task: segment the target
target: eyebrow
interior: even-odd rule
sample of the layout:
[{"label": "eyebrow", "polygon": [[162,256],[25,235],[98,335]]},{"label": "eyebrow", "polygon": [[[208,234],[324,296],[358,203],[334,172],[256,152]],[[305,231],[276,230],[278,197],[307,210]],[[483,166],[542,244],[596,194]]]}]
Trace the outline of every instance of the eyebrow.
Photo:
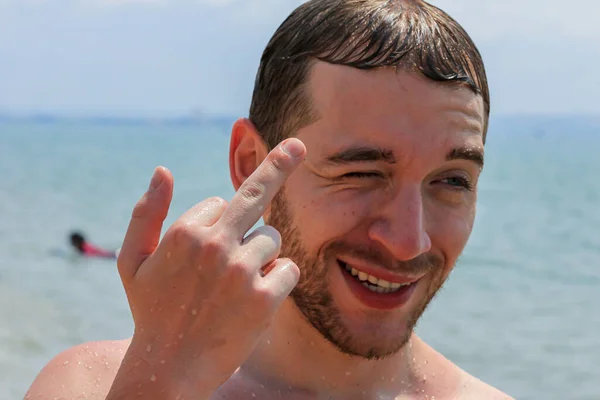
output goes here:
[{"label": "eyebrow", "polygon": [[474,146],[473,148],[457,148],[453,149],[448,153],[446,157],[447,161],[460,160],[464,160],[471,161],[477,164],[482,169],[484,165],[484,157],[483,150]]},{"label": "eyebrow", "polygon": [[[353,163],[366,162],[373,162],[382,161],[393,165],[397,162],[395,157],[393,151],[379,148],[365,147],[355,147],[342,150],[326,158],[326,163],[333,165],[345,165]],[[446,156],[446,161],[461,160],[465,160],[474,162],[481,168],[483,168],[484,162],[484,155],[482,149],[476,148],[453,148]]]},{"label": "eyebrow", "polygon": [[342,165],[351,163],[383,161],[392,164],[396,163],[396,160],[391,150],[386,150],[378,148],[366,147],[354,147],[356,148],[351,148],[340,151],[326,158],[327,163],[335,165]]}]

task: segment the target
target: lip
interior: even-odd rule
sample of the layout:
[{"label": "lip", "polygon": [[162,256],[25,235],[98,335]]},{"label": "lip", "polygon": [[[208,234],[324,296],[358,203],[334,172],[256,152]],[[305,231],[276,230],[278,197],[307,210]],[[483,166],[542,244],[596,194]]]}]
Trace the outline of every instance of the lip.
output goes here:
[{"label": "lip", "polygon": [[416,282],[425,275],[418,276],[400,275],[372,265],[367,264],[363,261],[349,257],[338,257],[338,260],[347,265],[360,271],[391,283],[407,284],[411,284]]},{"label": "lip", "polygon": [[391,293],[376,293],[371,291],[356,279],[338,262],[338,266],[343,277],[350,291],[362,304],[371,309],[388,310],[399,308],[408,303],[418,284],[419,280],[413,281],[408,285],[400,288],[398,291]]}]

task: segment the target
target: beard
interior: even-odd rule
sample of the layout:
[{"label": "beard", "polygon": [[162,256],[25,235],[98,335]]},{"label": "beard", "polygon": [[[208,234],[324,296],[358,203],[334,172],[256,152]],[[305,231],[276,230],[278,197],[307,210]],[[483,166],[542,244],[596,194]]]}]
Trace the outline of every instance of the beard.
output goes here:
[{"label": "beard", "polygon": [[[379,359],[391,356],[400,351],[410,339],[418,320],[444,283],[445,279],[443,259],[432,254],[424,254],[410,261],[400,262],[384,256],[384,252],[378,250],[374,247],[349,243],[340,238],[325,242],[314,255],[308,252],[295,225],[295,220],[282,189],[273,199],[270,215],[267,222],[281,233],[281,246],[280,257],[287,257],[296,263],[301,271],[298,283],[289,296],[306,320],[328,341],[344,354],[369,359]],[[336,254],[346,254],[386,268],[393,272],[415,274],[431,273],[433,277],[430,281],[423,299],[410,311],[399,328],[395,328],[391,337],[386,337],[385,328],[393,318],[392,314],[383,315],[379,313],[361,315],[362,320],[369,322],[369,327],[362,336],[354,332],[344,321],[345,319],[334,300],[328,285],[328,266],[337,266]]]}]

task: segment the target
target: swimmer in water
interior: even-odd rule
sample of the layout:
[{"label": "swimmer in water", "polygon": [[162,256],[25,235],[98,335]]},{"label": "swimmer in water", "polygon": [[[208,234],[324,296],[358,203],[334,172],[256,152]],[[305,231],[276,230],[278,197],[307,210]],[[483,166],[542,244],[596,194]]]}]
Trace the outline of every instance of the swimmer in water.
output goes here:
[{"label": "swimmer in water", "polygon": [[74,232],[70,234],[70,242],[73,247],[78,253],[87,257],[116,258],[118,253],[115,251],[106,250],[99,247],[88,242],[82,234],[78,232]]}]

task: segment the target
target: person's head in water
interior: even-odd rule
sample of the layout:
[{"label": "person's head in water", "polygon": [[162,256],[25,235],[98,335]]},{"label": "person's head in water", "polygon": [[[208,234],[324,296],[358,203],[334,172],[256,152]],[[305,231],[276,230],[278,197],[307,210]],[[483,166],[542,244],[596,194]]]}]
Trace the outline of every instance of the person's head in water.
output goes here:
[{"label": "person's head in water", "polygon": [[70,242],[73,247],[80,252],[84,252],[84,245],[86,241],[84,237],[81,233],[77,232],[73,232],[70,236]]}]

